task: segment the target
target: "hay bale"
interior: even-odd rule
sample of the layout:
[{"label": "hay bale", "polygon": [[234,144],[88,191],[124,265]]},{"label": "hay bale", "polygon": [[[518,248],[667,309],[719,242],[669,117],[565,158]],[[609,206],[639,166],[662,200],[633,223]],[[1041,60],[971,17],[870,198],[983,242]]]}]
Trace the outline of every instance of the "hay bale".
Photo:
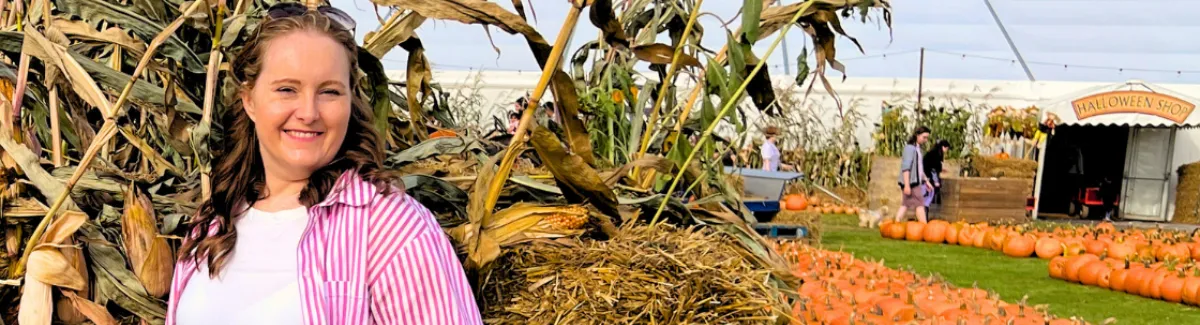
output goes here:
[{"label": "hay bale", "polygon": [[745,250],[730,236],[704,228],[679,229],[665,225],[658,228],[642,226],[623,229],[622,233],[606,241],[585,240],[571,245],[531,244],[511,250],[495,263],[496,268],[485,274],[480,293],[483,297],[485,324],[773,324],[778,316],[771,311],[791,311],[780,290],[765,284],[770,271],[749,258]]},{"label": "hay bale", "polygon": [[1177,185],[1176,194],[1175,208],[1172,222],[1192,224],[1200,224],[1200,161],[1182,166],[1177,171],[1179,180]]},{"label": "hay bale", "polygon": [[806,227],[809,232],[808,240],[810,244],[820,243],[820,234],[821,214],[812,210],[795,211],[793,210],[782,210],[771,221],[771,223],[790,225],[797,225]]},{"label": "hay bale", "polygon": [[1037,162],[1032,160],[1022,159],[1002,159],[986,156],[972,156],[972,168],[982,177],[1009,178],[1019,178],[1032,179],[1036,176],[1037,168]]}]

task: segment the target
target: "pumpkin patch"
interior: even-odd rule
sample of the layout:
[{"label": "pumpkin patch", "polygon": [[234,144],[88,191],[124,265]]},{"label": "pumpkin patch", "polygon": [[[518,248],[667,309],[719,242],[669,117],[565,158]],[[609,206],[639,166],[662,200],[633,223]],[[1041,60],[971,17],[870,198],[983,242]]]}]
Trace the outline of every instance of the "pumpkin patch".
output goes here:
[{"label": "pumpkin patch", "polygon": [[922,277],[910,272],[888,268],[880,262],[873,262],[857,259],[850,253],[822,250],[794,241],[775,242],[775,249],[788,260],[793,274],[801,279],[803,283],[798,290],[799,298],[795,300],[791,313],[793,324],[1088,324],[1080,320],[1059,318],[1049,313],[1044,306],[1030,306],[1023,301],[1014,303],[1003,301],[996,294],[977,288],[959,288],[932,277]]}]

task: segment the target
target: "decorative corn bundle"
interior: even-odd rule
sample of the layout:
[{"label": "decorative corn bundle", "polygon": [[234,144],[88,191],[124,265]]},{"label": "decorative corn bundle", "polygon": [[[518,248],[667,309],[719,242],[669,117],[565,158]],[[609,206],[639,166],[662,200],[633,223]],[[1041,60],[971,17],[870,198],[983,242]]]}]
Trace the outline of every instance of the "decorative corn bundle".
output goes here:
[{"label": "decorative corn bundle", "polygon": [[1181,166],[1178,170],[1178,182],[1176,192],[1176,197],[1174,214],[1172,221],[1177,223],[1200,224],[1200,162],[1196,162]]}]

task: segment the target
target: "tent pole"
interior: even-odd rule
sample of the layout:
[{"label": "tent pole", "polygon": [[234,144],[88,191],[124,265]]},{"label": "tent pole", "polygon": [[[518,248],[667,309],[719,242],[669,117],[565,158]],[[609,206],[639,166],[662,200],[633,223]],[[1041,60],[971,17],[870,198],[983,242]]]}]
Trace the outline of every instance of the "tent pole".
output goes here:
[{"label": "tent pole", "polygon": [[1021,65],[1029,81],[1036,81],[1030,69],[998,16],[991,3],[990,0],[983,0],[994,20],[1015,56],[1016,56],[1017,60]]}]

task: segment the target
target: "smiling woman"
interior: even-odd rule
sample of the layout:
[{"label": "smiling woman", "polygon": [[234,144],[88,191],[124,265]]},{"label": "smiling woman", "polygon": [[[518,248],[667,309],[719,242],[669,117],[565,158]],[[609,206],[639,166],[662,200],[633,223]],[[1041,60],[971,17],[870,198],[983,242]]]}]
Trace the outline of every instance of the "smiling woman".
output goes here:
[{"label": "smiling woman", "polygon": [[266,18],[233,63],[232,71],[241,88],[222,120],[229,133],[214,153],[213,193],[190,222],[190,236],[184,241],[172,285],[166,324],[479,324],[481,318],[461,265],[447,237],[428,210],[394,185],[396,177],[380,170],[382,151],[369,106],[358,94],[356,47],[344,13],[326,6],[313,11],[291,2],[270,7]]}]

